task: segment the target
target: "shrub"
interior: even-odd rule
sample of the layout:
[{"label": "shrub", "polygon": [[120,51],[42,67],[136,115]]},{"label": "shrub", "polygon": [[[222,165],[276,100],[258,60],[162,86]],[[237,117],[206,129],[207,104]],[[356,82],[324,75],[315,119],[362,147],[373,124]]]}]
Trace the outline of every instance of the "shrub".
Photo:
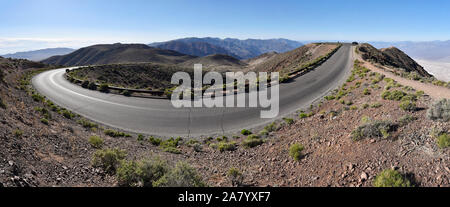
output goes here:
[{"label": "shrub", "polygon": [[302,153],[303,149],[304,151],[304,146],[300,144],[296,143],[296,144],[291,145],[289,150],[289,154],[295,161],[299,161],[302,157],[303,156]]},{"label": "shrub", "polygon": [[234,142],[219,142],[217,145],[217,149],[221,152],[228,151],[232,151],[236,150],[236,143]]},{"label": "shrub", "polygon": [[266,128],[263,128],[269,132],[272,132],[277,130],[278,129],[275,122],[272,122],[272,123],[264,127]]},{"label": "shrub", "polygon": [[136,162],[134,161],[121,161],[120,165],[117,170],[116,174],[118,183],[120,186],[129,187],[135,187],[139,184],[140,180],[138,173],[138,167]]},{"label": "shrub", "polygon": [[401,125],[399,126],[404,126],[416,120],[417,120],[417,118],[409,115],[406,115],[402,117],[398,120],[398,123]]},{"label": "shrub", "polygon": [[396,130],[398,126],[395,124],[389,121],[378,121],[370,122],[366,123],[365,123],[354,130],[352,131],[351,136],[354,141],[356,141],[360,140],[364,138],[387,138],[391,135],[388,133],[392,132]]},{"label": "shrub", "polygon": [[160,179],[166,174],[168,173],[170,169],[167,162],[163,160],[158,157],[156,157],[156,158],[143,160],[139,164],[138,162],[137,174],[144,187],[152,187],[154,182],[155,182]]},{"label": "shrub", "polygon": [[144,141],[145,137],[143,136],[145,135],[139,134],[137,138],[138,141]]},{"label": "shrub", "polygon": [[440,148],[444,149],[450,146],[450,135],[446,133],[445,133],[441,134],[441,135],[437,137],[437,144]]},{"label": "shrub", "polygon": [[411,185],[410,181],[398,172],[398,171],[390,169],[388,169],[383,171],[379,174],[376,177],[373,184],[374,187],[411,187]]},{"label": "shrub", "polygon": [[232,186],[237,187],[242,186],[244,177],[243,178],[243,174],[236,168],[230,168],[228,171],[227,176],[230,181],[232,185]]},{"label": "shrub", "polygon": [[386,100],[393,100],[398,101],[402,100],[402,98],[406,95],[408,95],[405,92],[397,90],[391,92],[389,91],[384,91],[381,95],[382,98]]},{"label": "shrub", "polygon": [[90,82],[86,80],[82,82],[81,86],[84,88],[88,88],[90,83]]},{"label": "shrub", "polygon": [[22,137],[23,133],[23,131],[19,129],[16,129],[14,132],[14,136],[17,138]]},{"label": "shrub", "polygon": [[445,122],[450,121],[450,99],[443,99],[435,103],[430,106],[428,111],[427,112],[427,117],[432,120],[440,120]]},{"label": "shrub", "polygon": [[402,101],[399,106],[402,109],[406,111],[413,111],[417,110],[417,107],[415,102],[411,101]]},{"label": "shrub", "polygon": [[105,135],[107,135],[111,137],[130,137],[132,136],[123,132],[116,131],[111,129],[107,129],[105,130],[104,131]]},{"label": "shrub", "polygon": [[129,90],[125,90],[122,92],[122,96],[123,95],[128,97],[132,95],[132,91],[131,93]]},{"label": "shrub", "polygon": [[367,88],[366,87],[363,91],[363,94],[366,95],[370,95],[371,93],[369,89]]},{"label": "shrub", "polygon": [[42,96],[39,94],[35,93],[33,94],[32,95],[32,99],[37,102],[43,102],[45,99],[46,98]]},{"label": "shrub", "polygon": [[42,123],[46,125],[50,124],[49,123],[48,119],[44,118],[42,118],[40,119],[41,123]]},{"label": "shrub", "polygon": [[299,116],[299,118],[303,119],[308,117],[309,116],[305,113],[300,113]]},{"label": "shrub", "polygon": [[91,90],[97,90],[97,86],[96,83],[92,82],[90,83],[89,83],[87,88]]},{"label": "shrub", "polygon": [[153,183],[154,188],[155,187],[205,187],[206,185],[196,171],[196,170],[186,163],[184,162],[180,162],[176,164],[175,168],[171,170],[167,173],[161,178],[157,181]]},{"label": "shrub", "polygon": [[247,136],[252,134],[253,133],[249,130],[245,129],[244,128],[241,132],[242,135]]},{"label": "shrub", "polygon": [[102,169],[106,172],[110,174],[114,174],[121,161],[126,157],[126,152],[122,150],[116,149],[106,149],[102,150],[98,150],[94,153],[92,161],[92,165],[95,167],[98,167]]},{"label": "shrub", "polygon": [[3,101],[1,97],[0,98],[0,108],[6,109],[7,106],[6,105]]},{"label": "shrub", "polygon": [[374,108],[379,108],[383,105],[380,103],[374,103],[369,107]]},{"label": "shrub", "polygon": [[102,84],[99,86],[99,90],[100,92],[109,93],[109,85],[107,84]]},{"label": "shrub", "polygon": [[82,120],[78,120],[77,123],[81,125],[85,128],[90,129],[99,127],[98,126],[98,125],[85,119],[80,119]]},{"label": "shrub", "polygon": [[182,152],[177,149],[177,148],[181,140],[181,139],[179,136],[177,139],[171,138],[167,140],[163,141],[162,141],[160,145],[163,150],[163,151],[175,154],[179,154]]},{"label": "shrub", "polygon": [[252,148],[260,145],[264,143],[264,141],[257,136],[256,135],[252,135],[248,137],[242,142],[242,145],[246,148]]},{"label": "shrub", "polygon": [[160,138],[156,138],[152,136],[149,138],[149,142],[153,145],[158,146],[162,143],[162,140]]},{"label": "shrub", "polygon": [[324,98],[329,101],[332,100],[336,99],[336,97],[331,95],[329,96],[325,96]]},{"label": "shrub", "polygon": [[91,136],[88,141],[90,145],[94,148],[98,149],[102,148],[104,140],[97,136]]},{"label": "shrub", "polygon": [[283,120],[284,120],[286,124],[290,125],[294,123],[294,120],[291,118],[283,118]]},{"label": "shrub", "polygon": [[72,119],[74,117],[76,117],[74,116],[76,115],[71,112],[65,109],[62,111],[63,116],[68,119]]}]

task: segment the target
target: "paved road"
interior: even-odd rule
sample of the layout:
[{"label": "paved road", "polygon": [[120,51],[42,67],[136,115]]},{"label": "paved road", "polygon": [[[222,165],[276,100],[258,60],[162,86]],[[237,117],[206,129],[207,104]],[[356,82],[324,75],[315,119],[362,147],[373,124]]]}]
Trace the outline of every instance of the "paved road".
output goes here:
[{"label": "paved road", "polygon": [[348,44],[344,44],[329,60],[314,70],[300,77],[289,83],[280,85],[280,113],[278,117],[273,119],[260,119],[260,108],[184,108],[178,109],[173,107],[169,100],[128,97],[118,95],[102,93],[85,89],[71,83],[64,78],[65,69],[58,69],[42,73],[33,78],[32,83],[36,90],[57,104],[73,111],[87,118],[108,126],[136,133],[165,136],[182,136],[197,137],[203,135],[212,135],[236,132],[244,128],[252,128],[265,125],[290,114],[301,108],[307,108],[313,102],[321,98],[344,82],[352,67],[354,56],[352,46]]}]

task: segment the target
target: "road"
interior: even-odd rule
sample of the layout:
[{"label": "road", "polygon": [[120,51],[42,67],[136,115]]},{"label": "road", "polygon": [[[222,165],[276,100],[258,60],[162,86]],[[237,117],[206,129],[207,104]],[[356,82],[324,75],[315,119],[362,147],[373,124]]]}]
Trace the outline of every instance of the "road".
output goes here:
[{"label": "road", "polygon": [[170,100],[142,98],[102,93],[82,88],[67,81],[64,77],[65,69],[56,69],[39,74],[32,79],[32,85],[37,91],[55,103],[93,121],[115,128],[131,132],[170,137],[168,136],[198,137],[205,135],[216,135],[234,133],[244,128],[249,129],[262,126],[289,115],[300,109],[306,108],[345,82],[352,68],[354,55],[351,44],[344,44],[331,58],[313,71],[295,79],[291,82],[280,85],[280,111],[279,116],[273,119],[260,119],[260,108],[175,108],[171,105]]}]

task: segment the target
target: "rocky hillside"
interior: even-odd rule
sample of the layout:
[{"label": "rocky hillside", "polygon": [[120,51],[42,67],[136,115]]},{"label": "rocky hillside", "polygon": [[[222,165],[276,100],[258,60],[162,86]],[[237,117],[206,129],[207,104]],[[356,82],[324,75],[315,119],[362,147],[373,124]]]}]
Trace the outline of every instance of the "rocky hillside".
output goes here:
[{"label": "rocky hillside", "polygon": [[397,48],[393,47],[385,48],[379,50],[369,44],[365,43],[360,45],[357,49],[361,54],[362,58],[365,60],[370,61],[386,66],[392,67],[408,73],[413,72],[417,72],[420,76],[425,77],[432,77],[426,70],[415,61],[406,54]]},{"label": "rocky hillside", "polygon": [[[298,48],[304,44],[294,41],[285,39],[267,39],[269,40],[252,39],[242,40],[230,38],[223,39],[206,37],[208,38],[189,38],[179,39],[171,41],[172,42],[197,43],[201,42],[216,46],[217,47],[224,48],[232,54],[234,54],[230,56],[239,57],[245,59],[253,58],[265,53],[272,52],[276,52],[280,53],[289,51]],[[159,45],[167,44],[164,42],[162,43],[153,43],[149,45],[152,46],[159,47]]]},{"label": "rocky hillside", "polygon": [[265,54],[256,58],[248,60],[249,66],[249,70],[256,71],[274,72],[276,71],[280,72],[282,71],[286,72],[294,70],[318,58],[327,54],[337,47],[337,44],[308,44],[288,52],[277,54],[273,53]]},{"label": "rocky hillside", "polygon": [[122,44],[118,43],[116,44],[112,44],[96,45],[83,48],[64,56],[55,56],[42,61],[44,63],[56,65],[72,66],[91,65],[97,65],[119,63],[127,63],[146,62],[161,63],[176,64],[193,58],[195,57],[169,50],[165,50],[157,48],[153,48],[142,44]]},{"label": "rocky hillside", "polygon": [[226,68],[233,69],[242,69],[240,68],[246,65],[246,64],[238,59],[235,58],[231,56],[219,54],[214,54],[216,55],[211,55],[203,57],[196,58],[191,60],[189,60],[178,65],[185,67],[192,68],[193,68],[194,64],[202,64],[203,68],[209,69],[220,70]]},{"label": "rocky hillside", "polygon": [[236,58],[240,58],[231,52],[219,46],[214,45],[206,42],[192,42],[174,41],[170,41],[159,45],[157,45],[157,48],[176,51],[185,54],[202,57],[211,55],[216,54],[220,54],[225,55],[232,56]]}]

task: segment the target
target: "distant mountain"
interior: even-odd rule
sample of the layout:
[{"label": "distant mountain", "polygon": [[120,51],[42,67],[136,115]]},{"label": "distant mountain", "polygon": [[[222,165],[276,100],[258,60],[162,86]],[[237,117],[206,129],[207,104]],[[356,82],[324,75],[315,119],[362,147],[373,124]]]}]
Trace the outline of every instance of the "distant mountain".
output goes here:
[{"label": "distant mountain", "polygon": [[[267,39],[269,40],[251,39],[243,40],[228,38],[224,39],[207,37],[208,38],[187,38],[174,40],[169,42],[197,43],[201,42],[206,43],[222,48],[226,49],[229,53],[234,54],[230,56],[238,57],[242,59],[246,59],[253,58],[265,53],[274,52],[281,53],[289,51],[297,48],[303,45],[302,43],[295,41],[284,39]],[[168,42],[163,42],[159,43],[153,43],[149,45],[151,46],[160,47]]]},{"label": "distant mountain", "polygon": [[244,62],[240,61],[240,60],[228,55],[218,54],[213,54],[215,55],[211,55],[197,58],[189,60],[179,64],[180,66],[189,68],[193,68],[194,64],[202,64],[203,68],[222,67],[240,67],[246,65]]},{"label": "distant mountain", "polygon": [[43,62],[49,64],[69,66],[96,65],[119,63],[128,63],[147,62],[171,64],[176,64],[196,57],[179,53],[175,51],[155,48],[142,44],[122,44],[118,43],[116,44],[107,44],[95,45],[79,49],[72,53],[61,56],[54,56],[42,61]]},{"label": "distant mountain", "polygon": [[33,51],[19,52],[12,54],[0,55],[6,58],[25,59],[33,61],[40,61],[56,55],[66,55],[76,50],[69,48],[47,48],[49,49],[45,49],[37,50]]},{"label": "distant mountain", "polygon": [[236,58],[241,58],[224,48],[205,42],[194,42],[172,41],[168,41],[170,42],[163,43],[156,46],[156,47],[161,49],[172,50],[185,54],[202,57],[214,54],[220,54],[232,56]]},{"label": "distant mountain", "polygon": [[450,61],[450,40],[448,41],[439,41],[417,42],[406,41],[400,42],[371,42],[372,45],[377,48],[385,48],[393,46],[398,48],[414,58],[420,59],[431,60],[445,60]]},{"label": "distant mountain", "polygon": [[431,75],[420,65],[414,60],[398,48],[394,47],[384,48],[379,50],[371,45],[366,43],[359,45],[357,50],[363,55],[361,55],[364,60],[369,60],[378,63],[382,65],[389,66],[400,69],[404,70],[406,72],[416,72],[420,75],[424,77],[431,77]]}]

